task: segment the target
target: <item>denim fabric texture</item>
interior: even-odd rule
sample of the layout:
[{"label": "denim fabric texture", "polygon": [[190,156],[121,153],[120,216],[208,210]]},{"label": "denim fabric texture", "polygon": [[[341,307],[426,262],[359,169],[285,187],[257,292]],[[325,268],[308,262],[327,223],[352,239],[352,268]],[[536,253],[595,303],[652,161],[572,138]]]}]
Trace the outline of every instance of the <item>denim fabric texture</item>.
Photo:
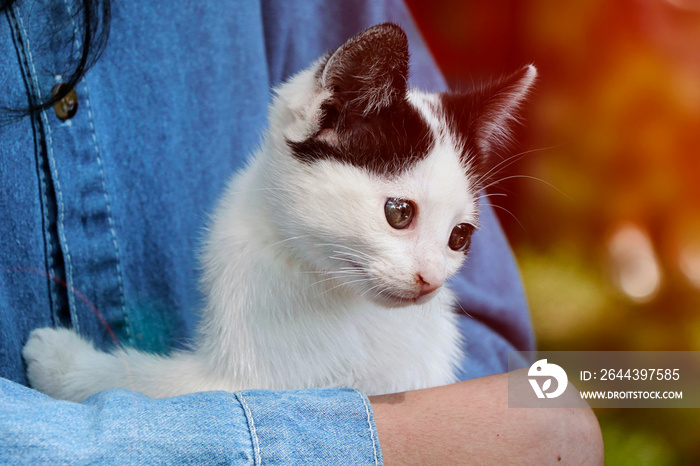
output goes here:
[{"label": "denim fabric texture", "polygon": [[57,401],[20,385],[0,378],[0,396],[4,400],[0,420],[0,464],[270,464],[381,464],[382,460],[373,417],[367,398],[359,391],[350,389],[282,391],[251,390],[233,393],[209,392],[164,399],[150,399],[140,394],[124,390],[110,390],[91,397],[83,403]]},{"label": "denim fabric texture", "polygon": [[[68,462],[73,463],[229,462],[314,464],[381,463],[381,453],[368,399],[354,390],[251,391],[232,394],[217,392],[197,394],[165,400],[152,400],[130,391],[107,391],[79,404],[56,401],[28,389],[20,352],[32,328],[69,325],[105,349],[119,342],[158,353],[185,346],[194,331],[200,306],[197,254],[210,211],[232,173],[241,167],[258,142],[265,126],[271,88],[367,26],[391,19],[408,30],[412,55],[411,84],[427,90],[443,90],[446,85],[401,0],[290,1],[286,0],[192,2],[181,0],[166,2],[112,1],[111,33],[103,55],[76,88],[80,105],[74,118],[61,122],[51,108],[34,117],[1,119],[0,128],[0,463]],[[510,249],[491,209],[486,207],[465,270],[452,281],[461,298],[461,323],[469,355],[462,366],[463,379],[506,371],[508,350],[533,350],[533,338],[528,312]],[[74,43],[72,1],[24,0],[0,17],[0,108],[18,108],[46,98],[62,79],[80,43]]]}]

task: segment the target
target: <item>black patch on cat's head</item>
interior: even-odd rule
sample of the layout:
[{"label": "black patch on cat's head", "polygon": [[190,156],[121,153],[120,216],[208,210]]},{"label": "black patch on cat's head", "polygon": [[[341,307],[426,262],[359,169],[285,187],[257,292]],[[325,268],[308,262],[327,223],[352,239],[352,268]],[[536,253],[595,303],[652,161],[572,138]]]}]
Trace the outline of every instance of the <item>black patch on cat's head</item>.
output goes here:
[{"label": "black patch on cat's head", "polygon": [[350,39],[322,62],[316,77],[323,89],[330,91],[331,95],[321,106],[320,119],[316,133],[301,141],[286,141],[295,157],[306,164],[325,159],[332,159],[383,174],[396,174],[426,156],[433,144],[433,138],[430,129],[419,113],[407,100],[407,88],[409,55],[407,38],[401,28],[391,23],[385,23],[370,28]]},{"label": "black patch on cat's head", "polygon": [[511,127],[513,122],[517,120],[517,111],[532,87],[537,73],[533,66],[528,66],[510,76],[465,93],[441,93],[441,103],[446,115],[449,128],[463,143],[463,163],[485,170],[487,166],[493,163],[493,155],[506,150],[511,142]]},{"label": "black patch on cat's head", "polygon": [[354,116],[349,121],[346,115],[339,115],[331,110],[324,109],[324,118],[330,120],[344,118],[345,131],[339,132],[337,144],[333,144],[314,136],[299,142],[287,141],[293,155],[299,160],[309,164],[319,160],[330,159],[367,169],[372,172],[385,175],[397,174],[413,165],[427,155],[435,142],[430,129],[415,108],[413,108],[405,98],[371,116]]}]

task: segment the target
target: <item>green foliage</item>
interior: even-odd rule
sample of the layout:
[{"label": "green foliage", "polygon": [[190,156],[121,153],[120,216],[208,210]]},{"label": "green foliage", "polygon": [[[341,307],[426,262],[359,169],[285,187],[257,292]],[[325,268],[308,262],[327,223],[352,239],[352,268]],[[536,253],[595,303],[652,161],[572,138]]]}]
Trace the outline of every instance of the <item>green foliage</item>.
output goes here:
[{"label": "green foliage", "polygon": [[673,449],[661,433],[646,426],[632,427],[617,420],[601,417],[601,425],[605,446],[605,463],[609,466],[669,466],[682,464]]}]

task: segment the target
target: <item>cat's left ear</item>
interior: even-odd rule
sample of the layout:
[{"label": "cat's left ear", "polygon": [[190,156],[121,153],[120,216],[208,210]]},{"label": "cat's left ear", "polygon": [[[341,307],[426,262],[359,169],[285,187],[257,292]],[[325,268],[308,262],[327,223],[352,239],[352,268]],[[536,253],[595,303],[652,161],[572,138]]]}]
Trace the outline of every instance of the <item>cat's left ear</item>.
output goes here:
[{"label": "cat's left ear", "polygon": [[505,147],[510,141],[512,128],[512,124],[517,121],[518,111],[530,92],[537,77],[537,71],[534,65],[530,65],[504,79],[494,82],[468,94],[443,94],[443,103],[447,112],[451,115],[453,123],[457,126],[456,130],[466,137],[467,143],[484,157]]},{"label": "cat's left ear", "polygon": [[350,130],[362,119],[375,114],[389,107],[397,101],[406,97],[409,63],[408,40],[403,30],[397,25],[390,23],[384,23],[369,28],[350,39],[330,55],[319,77],[321,86],[330,92],[331,96],[324,104],[324,116],[320,126],[342,132]]}]

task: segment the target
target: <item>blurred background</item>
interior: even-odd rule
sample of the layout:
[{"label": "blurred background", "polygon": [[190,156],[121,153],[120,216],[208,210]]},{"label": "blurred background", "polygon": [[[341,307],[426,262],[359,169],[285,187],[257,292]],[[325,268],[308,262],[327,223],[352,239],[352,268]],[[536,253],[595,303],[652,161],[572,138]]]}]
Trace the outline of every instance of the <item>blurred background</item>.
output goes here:
[{"label": "blurred background", "polygon": [[[700,350],[700,0],[493,0],[480,2],[475,0],[407,0],[426,40],[453,89],[468,88],[472,82],[508,74],[531,62],[537,65],[541,77],[524,112],[515,153],[526,152],[502,174],[505,179],[490,191],[507,196],[491,196],[518,260],[530,304],[539,350]],[[606,442],[606,464],[700,464],[700,413],[693,409],[597,410]]]}]

